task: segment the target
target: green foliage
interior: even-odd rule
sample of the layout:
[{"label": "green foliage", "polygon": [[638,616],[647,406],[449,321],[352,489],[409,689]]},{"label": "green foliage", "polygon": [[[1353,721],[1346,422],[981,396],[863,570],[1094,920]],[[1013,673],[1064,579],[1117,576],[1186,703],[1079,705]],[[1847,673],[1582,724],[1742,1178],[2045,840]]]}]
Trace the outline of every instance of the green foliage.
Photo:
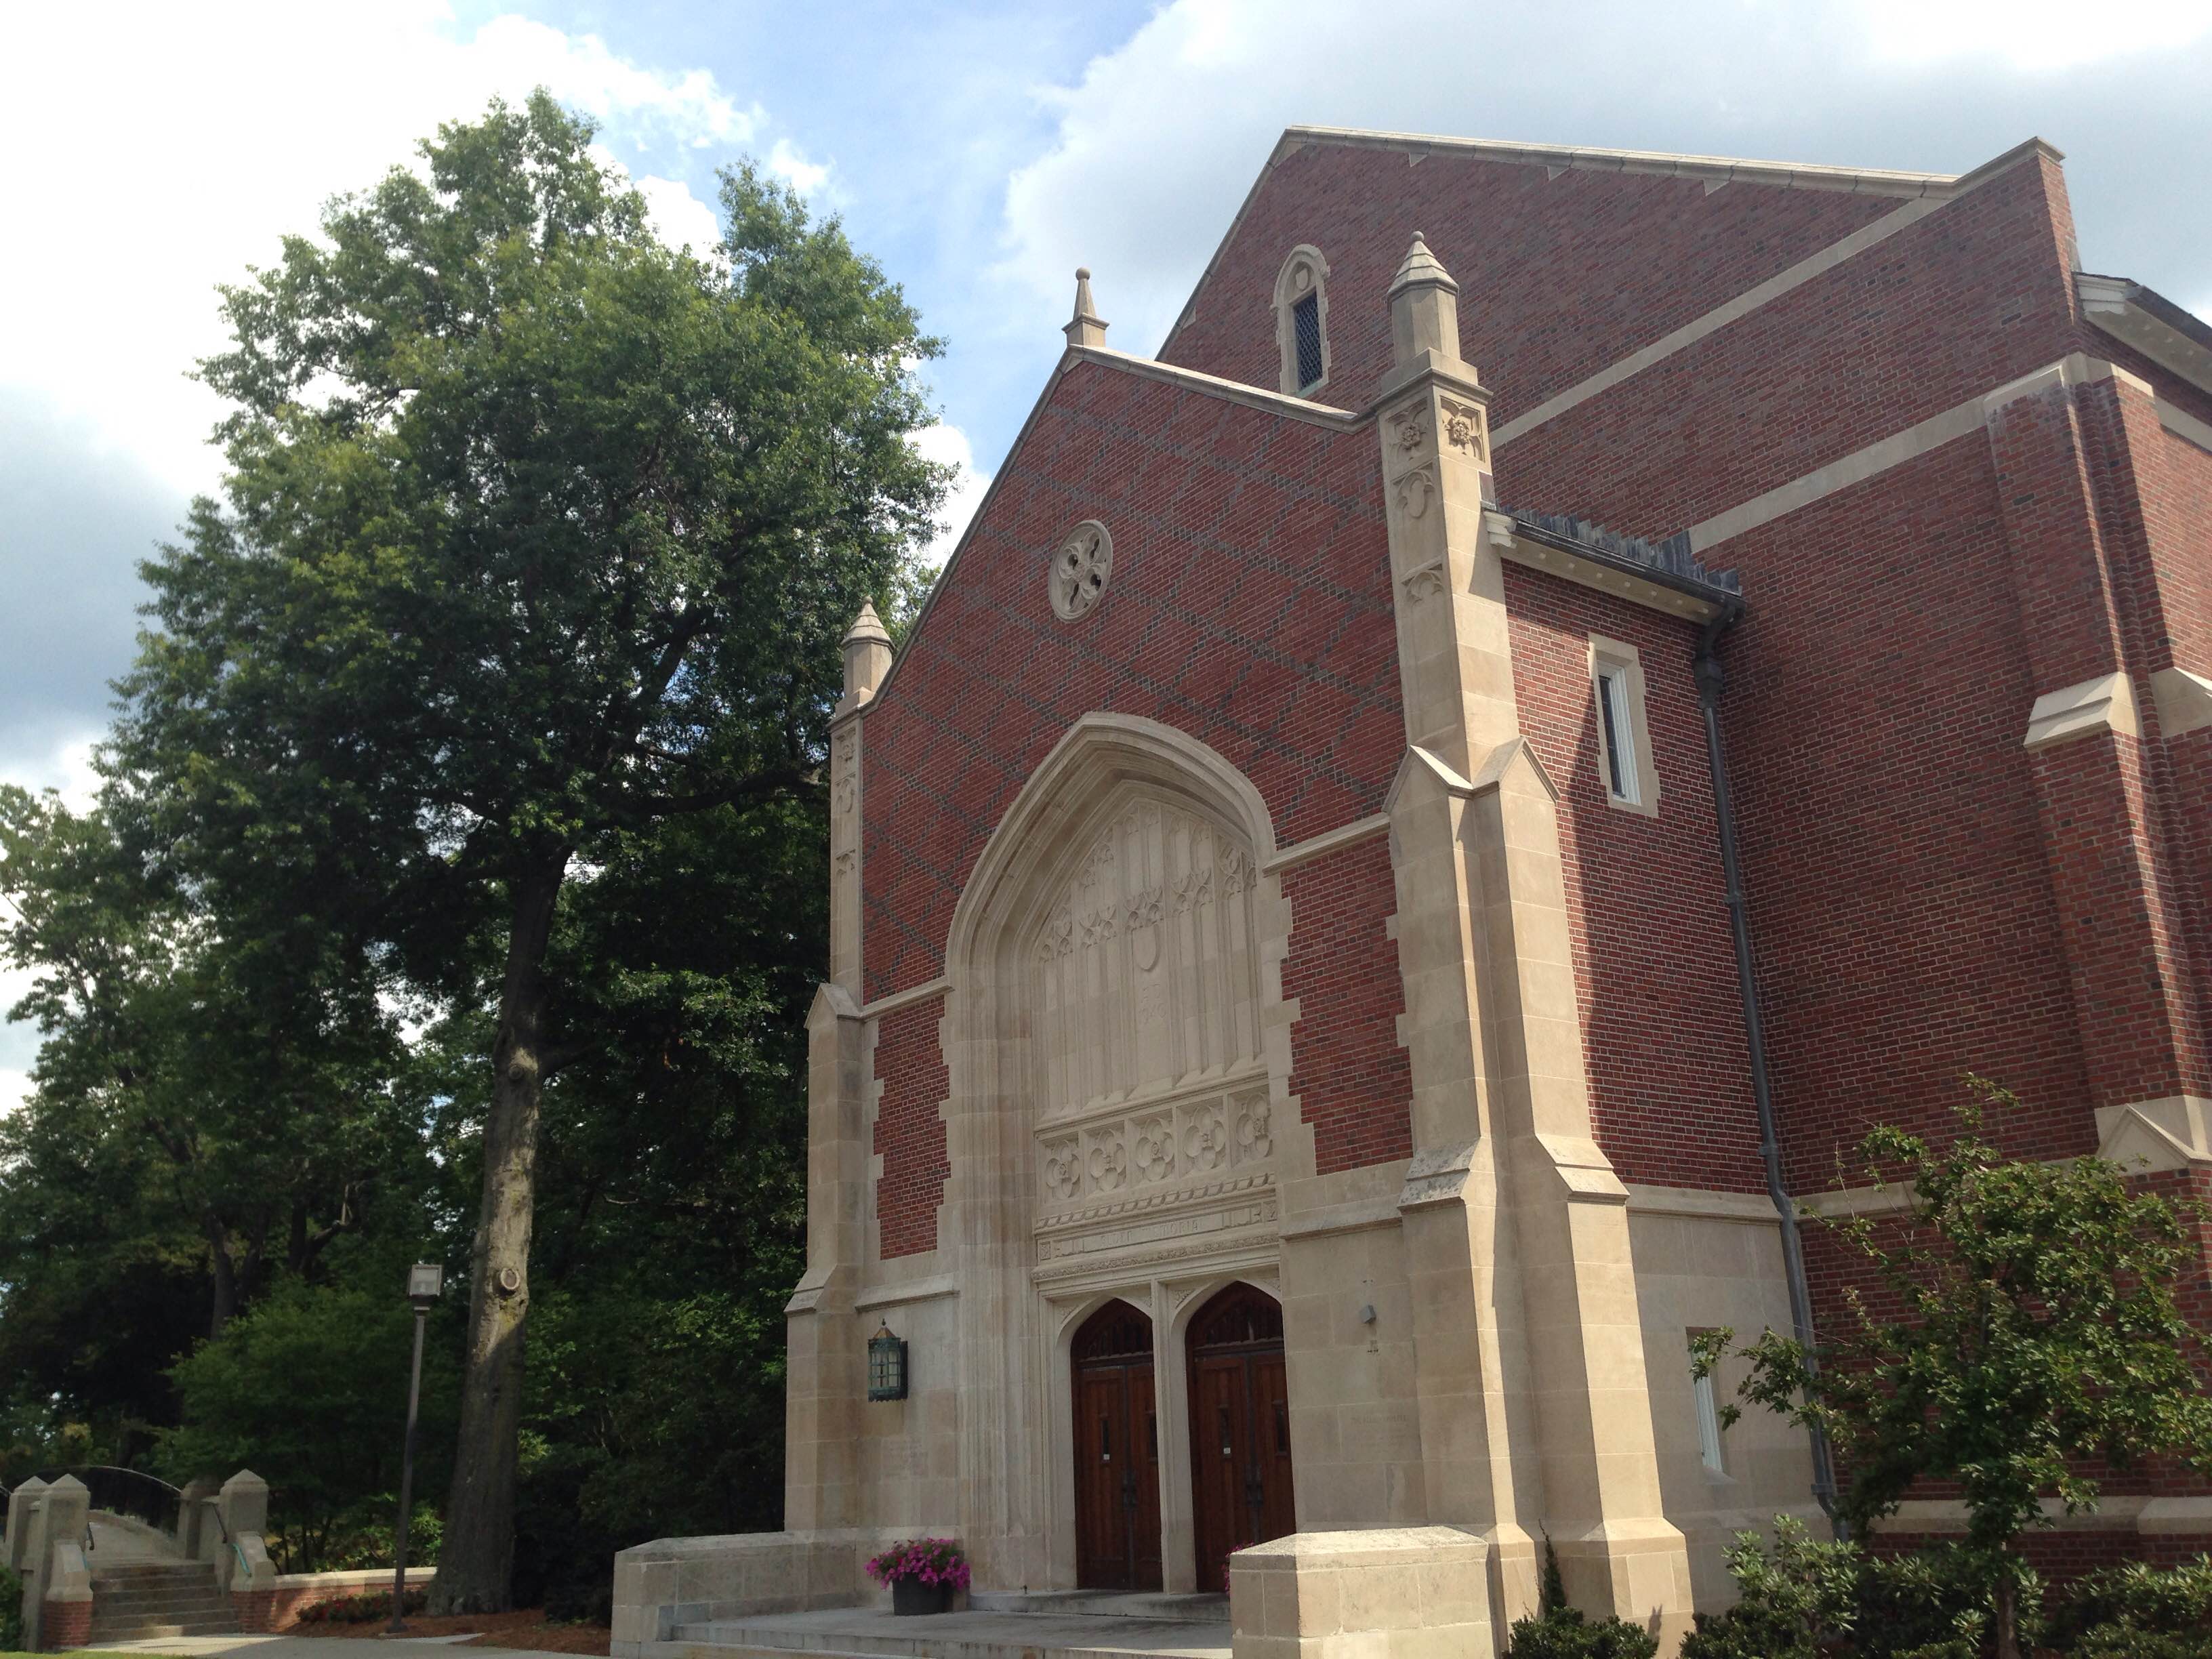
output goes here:
[{"label": "green foliage", "polygon": [[1974,1659],[2001,1648],[1997,1632],[2004,1607],[2012,1607],[2021,1650],[2033,1644],[2041,1627],[2042,1585],[2035,1574],[2017,1554],[1982,1551],[1970,1545],[1948,1544],[1898,1556],[1869,1559],[1863,1563],[1859,1593],[1858,1638],[1870,1659]]},{"label": "green foliage", "polygon": [[1777,1516],[1771,1553],[1754,1532],[1740,1534],[1726,1554],[1740,1600],[1721,1613],[1698,1613],[1680,1659],[1814,1659],[1848,1654],[1857,1659],[1981,1659],[1995,1640],[1998,1583],[2011,1583],[2022,1643],[2032,1644],[2040,1626],[2041,1585],[2017,1557],[1990,1558],[1966,1547],[1940,1547],[1899,1557],[1869,1558],[1854,1544],[1816,1541],[1794,1517]]},{"label": "green foliage", "polygon": [[[161,1436],[157,1464],[173,1483],[252,1468],[272,1486],[270,1541],[282,1571],[313,1571],[386,1564],[398,1481],[412,1339],[412,1312],[390,1289],[316,1288],[287,1280],[172,1368],[185,1422]],[[456,1389],[450,1315],[441,1322],[443,1340],[426,1346],[417,1471],[418,1490],[434,1491],[449,1455]]]},{"label": "green foliage", "polygon": [[2052,1623],[2050,1641],[2060,1651],[2094,1659],[2212,1659],[2212,1557],[2201,1556],[2193,1561],[2165,1570],[2138,1562],[2097,1571],[2076,1582]]},{"label": "green foliage", "polygon": [[1652,1659],[1657,1650],[1657,1639],[1642,1626],[1615,1617],[1593,1621],[1567,1603],[1556,1552],[1547,1536],[1537,1615],[1515,1621],[1510,1633],[1507,1659]]},{"label": "green foliage", "polygon": [[[388,1589],[330,1598],[300,1608],[295,1617],[298,1624],[309,1625],[324,1623],[357,1624],[389,1620],[392,1612],[392,1595]],[[427,1593],[410,1587],[404,1598],[403,1609],[405,1614],[421,1613],[426,1605]]]},{"label": "green foliage", "polygon": [[21,1650],[23,1635],[21,1607],[24,1584],[19,1576],[0,1560],[0,1655]]},{"label": "green foliage", "polygon": [[1849,1635],[1857,1624],[1861,1559],[1854,1545],[1814,1540],[1801,1521],[1787,1516],[1775,1518],[1772,1553],[1765,1552],[1756,1532],[1741,1533],[1724,1555],[1737,1587],[1739,1601],[1723,1613],[1695,1614],[1695,1630],[1684,1640],[1680,1659],[1814,1659],[1826,1643]]}]

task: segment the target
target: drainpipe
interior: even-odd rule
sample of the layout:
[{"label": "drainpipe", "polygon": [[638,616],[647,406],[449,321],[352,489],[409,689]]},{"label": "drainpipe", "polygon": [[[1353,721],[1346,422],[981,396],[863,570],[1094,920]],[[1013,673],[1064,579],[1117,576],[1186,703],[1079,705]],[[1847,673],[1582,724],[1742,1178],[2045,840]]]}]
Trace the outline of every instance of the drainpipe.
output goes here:
[{"label": "drainpipe", "polygon": [[[1703,629],[1696,652],[1695,675],[1702,713],[1751,1074],[1768,1194],[1779,1218],[1784,1267],[1795,1338],[1804,1354],[1808,1371],[1818,1372],[1812,1316],[1796,1206],[1784,1182],[1777,1121],[1771,1098],[1751,939],[1749,933],[1724,753],[1717,710],[1726,678],[1717,649],[1720,638],[1741,616],[1741,605],[1732,605]],[[1838,1514],[1832,1460],[1825,1431],[1815,1423],[1808,1429],[1813,1469],[1812,1493],[1839,1541],[1848,1537],[1848,1525]]]}]

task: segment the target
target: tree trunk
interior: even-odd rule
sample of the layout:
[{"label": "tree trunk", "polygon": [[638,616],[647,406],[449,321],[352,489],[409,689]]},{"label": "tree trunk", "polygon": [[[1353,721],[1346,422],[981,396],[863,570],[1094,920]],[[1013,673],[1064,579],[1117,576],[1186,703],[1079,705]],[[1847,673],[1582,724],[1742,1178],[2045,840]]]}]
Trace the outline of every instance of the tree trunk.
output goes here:
[{"label": "tree trunk", "polygon": [[485,1613],[510,1608],[518,1438],[528,1300],[528,1259],[533,1216],[535,1157],[542,1089],[543,1020],[546,1000],[543,967],[566,855],[518,876],[493,1061],[492,1103],[484,1131],[482,1201],[471,1260],[468,1344],[463,1382],[459,1444],[438,1568],[428,1599],[432,1613]]},{"label": "tree trunk", "polygon": [[1995,1609],[1996,1659],[2021,1659],[2018,1637],[2017,1600],[2017,1582],[2010,1570],[2010,1562],[2001,1553],[1996,1560],[2000,1571],[1996,1588]]},{"label": "tree trunk", "polygon": [[210,1337],[219,1338],[239,1309],[239,1292],[235,1265],[229,1253],[228,1231],[212,1212],[204,1214],[203,1226],[210,1250],[210,1268],[213,1284]]}]

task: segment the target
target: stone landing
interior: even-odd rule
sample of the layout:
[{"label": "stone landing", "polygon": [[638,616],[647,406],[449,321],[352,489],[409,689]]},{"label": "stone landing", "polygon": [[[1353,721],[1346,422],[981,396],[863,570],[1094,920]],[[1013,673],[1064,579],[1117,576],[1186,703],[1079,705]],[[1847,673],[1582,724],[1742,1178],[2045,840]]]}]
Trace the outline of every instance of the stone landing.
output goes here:
[{"label": "stone landing", "polygon": [[676,1627],[672,1640],[653,1650],[667,1659],[781,1659],[800,1654],[813,1659],[1231,1659],[1231,1647],[1227,1598],[1216,1595],[1116,1595],[1078,1592],[1060,1595],[991,1595],[977,1598],[986,1605],[946,1614],[901,1618],[883,1608],[847,1608],[746,1617]]}]

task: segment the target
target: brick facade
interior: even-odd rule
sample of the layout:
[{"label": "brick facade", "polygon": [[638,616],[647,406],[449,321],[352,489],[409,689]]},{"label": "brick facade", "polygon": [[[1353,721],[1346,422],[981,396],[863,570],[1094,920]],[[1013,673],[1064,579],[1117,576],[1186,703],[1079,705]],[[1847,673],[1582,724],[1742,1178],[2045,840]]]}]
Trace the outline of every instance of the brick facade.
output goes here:
[{"label": "brick facade", "polygon": [[[1273,392],[1279,368],[1273,293],[1285,254],[1309,244],[1326,258],[1331,370],[1307,412],[1085,350],[1063,362],[862,724],[859,1002],[906,996],[944,975],[955,908],[1017,795],[1078,721],[1097,712],[1157,720],[1209,747],[1258,792],[1278,850],[1352,828],[1387,810],[1407,745],[1401,653],[1413,625],[1391,561],[1409,540],[1403,495],[1390,517],[1372,407],[1394,361],[1388,288],[1417,228],[1458,285],[1462,349],[1489,390],[1498,496],[1656,540],[1687,530],[1705,564],[1740,573],[1745,609],[1725,638],[1725,732],[1787,1182],[1801,1193],[1834,1184],[1838,1158],[1876,1121],[1943,1134],[1968,1070],[2005,1082],[2027,1104],[1992,1133],[2020,1155],[2061,1158],[2099,1149],[2100,1110],[2212,1092],[2212,729],[2162,732],[2149,677],[2176,668],[2212,677],[2212,392],[2091,324],[2079,298],[2070,211],[2056,152],[2033,143],[1960,180],[1784,181],[1566,164],[1392,141],[1291,137],[1277,152],[1161,352],[1162,362]],[[1658,603],[1510,562],[1502,580],[1518,732],[1553,787],[1592,1132],[1613,1174],[1636,1187],[1757,1194],[1764,1182],[1694,662],[1699,624]],[[1395,915],[1396,836],[1367,833],[1280,869],[1289,1082],[1325,1178],[1390,1164],[1419,1152]],[[876,1250],[885,1260],[933,1252],[947,1182],[945,998],[926,991],[874,1018]],[[1657,811],[1610,803],[1600,767],[1592,636],[1634,648],[1642,672]],[[1112,532],[1112,581],[1097,609],[1068,623],[1045,602],[1046,560],[1087,519]],[[2038,701],[2119,674],[2134,700],[2045,747],[2026,741]],[[1816,1312],[1836,1313],[1849,1266],[1814,1248]],[[2086,1562],[2109,1547],[2104,1534],[2047,1545],[2054,1564]],[[2202,1149],[2172,1183],[2212,1192],[2212,1153]],[[2203,1481],[2159,1472],[2136,1491],[2201,1495]]]}]

